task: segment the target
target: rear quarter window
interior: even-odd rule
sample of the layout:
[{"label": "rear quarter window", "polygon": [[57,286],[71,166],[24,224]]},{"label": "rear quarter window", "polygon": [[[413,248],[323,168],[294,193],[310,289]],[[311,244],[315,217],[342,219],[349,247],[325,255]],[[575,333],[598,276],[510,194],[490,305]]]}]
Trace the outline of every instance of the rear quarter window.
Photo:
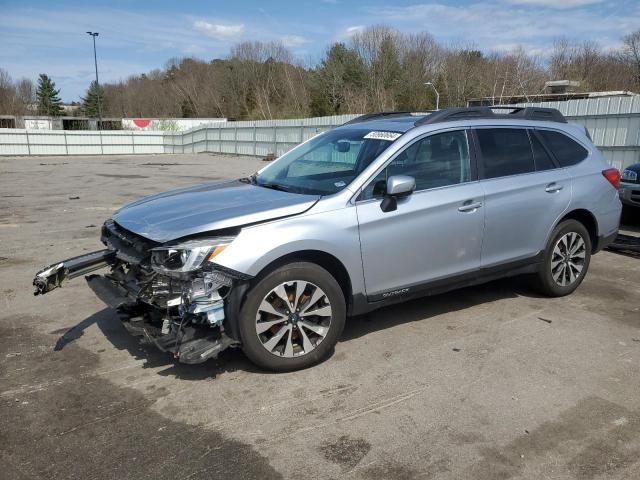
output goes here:
[{"label": "rear quarter window", "polygon": [[538,130],[538,131],[562,168],[578,164],[588,156],[588,150],[583,147],[575,141],[563,133],[545,130]]}]

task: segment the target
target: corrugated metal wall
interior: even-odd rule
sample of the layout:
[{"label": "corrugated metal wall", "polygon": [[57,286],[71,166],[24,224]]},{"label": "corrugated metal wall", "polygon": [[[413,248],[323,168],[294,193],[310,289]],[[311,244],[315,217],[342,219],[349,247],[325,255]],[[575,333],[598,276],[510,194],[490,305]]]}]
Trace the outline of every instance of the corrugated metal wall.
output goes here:
[{"label": "corrugated metal wall", "polygon": [[0,129],[0,155],[91,155],[98,154],[146,154],[165,153],[163,132],[155,131],[148,132],[126,131],[90,131],[38,130],[12,129]]},{"label": "corrugated metal wall", "polygon": [[359,115],[341,115],[335,116],[300,119],[228,122],[190,130],[186,132],[165,133],[165,153],[185,153],[212,152],[244,155],[263,156],[272,153],[278,156],[318,133],[342,124]]},{"label": "corrugated metal wall", "polygon": [[[75,131],[0,129],[0,155],[61,155],[165,153],[192,153],[205,152],[260,156],[272,153],[279,156],[303,141],[320,132],[342,124],[358,115],[340,115],[336,116],[282,120],[226,122],[174,133],[155,131],[138,132],[110,131]],[[520,105],[558,108],[570,121],[585,125],[589,130],[594,141],[612,165],[620,169],[635,162],[640,162],[640,96],[608,97]]]},{"label": "corrugated metal wall", "polygon": [[620,170],[633,163],[640,162],[640,96],[621,96],[619,97],[606,97],[564,101],[560,102],[550,102],[518,104],[518,106],[532,106],[556,108],[566,117],[568,121],[584,125],[589,131],[595,144],[611,164]]}]

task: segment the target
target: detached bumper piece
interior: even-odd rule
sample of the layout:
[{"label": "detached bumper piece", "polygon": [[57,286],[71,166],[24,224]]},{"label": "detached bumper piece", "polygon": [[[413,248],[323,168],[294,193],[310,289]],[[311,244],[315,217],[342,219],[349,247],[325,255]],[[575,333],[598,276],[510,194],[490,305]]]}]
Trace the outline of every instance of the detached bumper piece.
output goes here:
[{"label": "detached bumper piece", "polygon": [[106,249],[80,256],[71,258],[50,266],[37,273],[33,281],[35,288],[34,295],[43,295],[61,286],[64,281],[68,280],[105,267],[111,264],[115,259],[115,251]]}]

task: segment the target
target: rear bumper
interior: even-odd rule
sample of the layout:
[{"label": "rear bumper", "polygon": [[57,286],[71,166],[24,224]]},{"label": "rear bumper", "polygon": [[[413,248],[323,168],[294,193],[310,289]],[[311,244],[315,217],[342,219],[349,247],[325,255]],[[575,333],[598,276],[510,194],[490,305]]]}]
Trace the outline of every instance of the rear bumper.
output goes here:
[{"label": "rear bumper", "polygon": [[596,253],[607,247],[612,244],[618,235],[618,231],[616,230],[615,232],[609,235],[605,236],[599,236],[593,253]]}]

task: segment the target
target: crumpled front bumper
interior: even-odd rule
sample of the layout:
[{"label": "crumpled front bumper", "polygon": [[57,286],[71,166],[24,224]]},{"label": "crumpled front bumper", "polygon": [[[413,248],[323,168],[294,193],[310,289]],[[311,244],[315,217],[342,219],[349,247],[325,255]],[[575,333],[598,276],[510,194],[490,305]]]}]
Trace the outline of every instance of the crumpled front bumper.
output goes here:
[{"label": "crumpled front bumper", "polygon": [[226,293],[224,298],[233,292],[233,282],[241,281],[239,277],[231,278],[228,273],[201,271],[188,278],[182,279],[165,278],[148,270],[139,263],[135,265],[126,261],[118,250],[109,248],[58,262],[38,272],[33,281],[35,288],[34,295],[42,295],[62,286],[65,281],[109,266],[109,271],[103,275],[92,274],[86,277],[88,285],[106,305],[117,310],[125,328],[133,335],[139,337],[142,343],[153,345],[163,351],[171,353],[174,358],[184,363],[200,363],[215,357],[226,348],[240,343],[225,334],[226,302],[217,289],[222,287]]},{"label": "crumpled front bumper", "polygon": [[136,303],[134,297],[125,289],[105,276],[99,275],[90,275],[86,277],[88,285],[96,295],[100,299],[108,306],[116,309],[124,327],[132,336],[140,338],[141,343],[154,346],[162,351],[172,354],[174,358],[183,363],[192,364],[201,363],[211,358],[216,358],[218,354],[227,348],[239,343],[229,337],[220,329],[205,329],[190,325],[184,326],[180,329],[173,329],[168,332],[163,331],[165,325],[159,326],[157,322],[149,322],[147,308]]}]

